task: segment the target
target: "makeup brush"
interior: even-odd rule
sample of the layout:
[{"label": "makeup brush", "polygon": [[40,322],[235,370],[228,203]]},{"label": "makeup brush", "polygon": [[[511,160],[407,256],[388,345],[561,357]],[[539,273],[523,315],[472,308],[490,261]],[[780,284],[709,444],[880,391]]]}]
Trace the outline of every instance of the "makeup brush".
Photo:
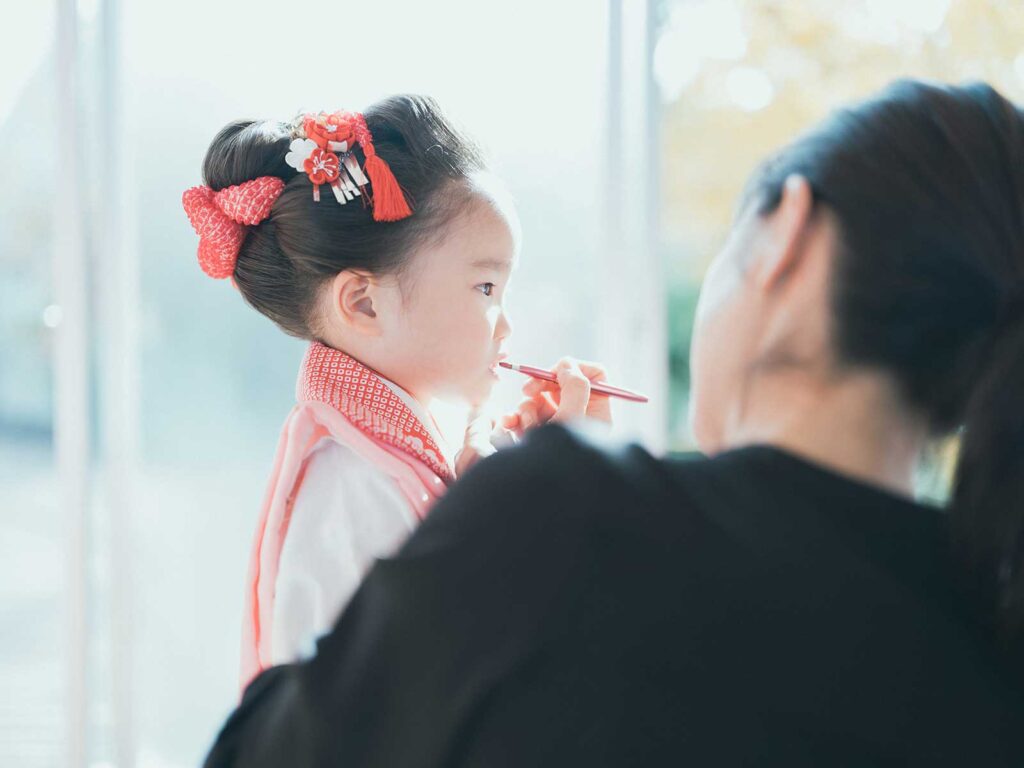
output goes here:
[{"label": "makeup brush", "polygon": [[[611,397],[619,398],[635,402],[644,403],[650,401],[647,396],[602,382],[591,382],[591,392]],[[534,378],[553,382],[557,382],[557,376],[549,371],[544,369],[526,365],[519,365],[500,360],[499,365],[503,368],[519,372]]]}]

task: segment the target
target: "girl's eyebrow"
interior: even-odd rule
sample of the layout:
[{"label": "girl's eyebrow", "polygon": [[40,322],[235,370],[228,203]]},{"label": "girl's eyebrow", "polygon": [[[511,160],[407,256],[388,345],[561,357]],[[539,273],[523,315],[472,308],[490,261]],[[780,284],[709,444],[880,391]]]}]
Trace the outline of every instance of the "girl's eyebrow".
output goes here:
[{"label": "girl's eyebrow", "polygon": [[511,268],[511,262],[504,259],[481,259],[473,262],[471,266],[475,268],[488,269],[496,271],[509,271]]}]

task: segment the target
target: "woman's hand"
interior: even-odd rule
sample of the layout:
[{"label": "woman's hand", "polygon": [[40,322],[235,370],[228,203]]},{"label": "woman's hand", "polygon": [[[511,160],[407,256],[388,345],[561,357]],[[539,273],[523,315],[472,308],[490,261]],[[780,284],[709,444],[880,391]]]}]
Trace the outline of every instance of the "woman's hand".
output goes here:
[{"label": "woman's hand", "polygon": [[610,399],[604,395],[591,395],[591,383],[606,380],[606,372],[602,365],[564,358],[551,370],[558,378],[558,383],[532,378],[523,387],[524,399],[515,412],[502,417],[502,426],[520,436],[527,430],[551,421],[564,422],[582,418],[590,418],[610,425],[612,421]]},{"label": "woman's hand", "polygon": [[491,437],[496,425],[494,420],[475,411],[470,414],[464,437],[463,445],[455,460],[455,471],[456,477],[460,476],[474,464],[478,461],[496,452],[496,448],[491,441]]}]

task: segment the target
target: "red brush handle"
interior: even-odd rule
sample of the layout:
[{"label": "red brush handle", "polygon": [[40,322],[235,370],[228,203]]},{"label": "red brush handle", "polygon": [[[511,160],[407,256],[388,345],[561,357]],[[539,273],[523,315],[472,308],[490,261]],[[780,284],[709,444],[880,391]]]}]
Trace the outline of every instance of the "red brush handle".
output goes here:
[{"label": "red brush handle", "polygon": [[[641,403],[649,402],[649,398],[642,394],[601,382],[592,382],[590,392]],[[500,366],[535,378],[553,382],[557,382],[557,376],[549,371],[544,369],[525,365],[518,365],[501,361]]]}]

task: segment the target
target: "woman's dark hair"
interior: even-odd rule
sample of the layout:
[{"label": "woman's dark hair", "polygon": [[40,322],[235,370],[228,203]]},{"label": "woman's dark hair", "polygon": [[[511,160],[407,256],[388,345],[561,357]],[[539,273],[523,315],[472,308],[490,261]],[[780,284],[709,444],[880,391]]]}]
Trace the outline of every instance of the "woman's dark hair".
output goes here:
[{"label": "woman's dark hair", "polygon": [[796,173],[808,179],[815,202],[829,208],[838,224],[839,246],[831,283],[834,344],[840,364],[878,368],[892,375],[909,406],[920,413],[937,436],[962,428],[960,454],[949,517],[955,555],[963,564],[964,583],[983,620],[997,630],[1004,643],[1018,648],[1024,633],[1024,114],[986,83],[958,87],[899,80],[871,99],[837,113],[770,159],[751,182],[748,194],[766,214],[778,206],[786,177]]},{"label": "woman's dark hair", "polygon": [[[263,176],[278,176],[287,182],[284,190],[273,206],[269,219],[249,229],[237,259],[233,278],[246,301],[290,335],[310,339],[318,337],[314,310],[320,286],[339,272],[352,269],[376,275],[400,273],[411,250],[439,235],[447,223],[461,211],[470,193],[469,176],[485,167],[478,149],[452,126],[431,98],[401,94],[378,102],[363,112],[377,152],[390,166],[414,212],[412,216],[397,222],[374,222],[372,211],[357,200],[339,206],[329,193],[322,203],[314,202],[311,180],[284,163],[292,137],[290,124],[279,122],[236,121],[221,129],[209,147],[203,165],[204,182],[215,191]],[[360,165],[365,160],[358,146],[355,151]]]}]

